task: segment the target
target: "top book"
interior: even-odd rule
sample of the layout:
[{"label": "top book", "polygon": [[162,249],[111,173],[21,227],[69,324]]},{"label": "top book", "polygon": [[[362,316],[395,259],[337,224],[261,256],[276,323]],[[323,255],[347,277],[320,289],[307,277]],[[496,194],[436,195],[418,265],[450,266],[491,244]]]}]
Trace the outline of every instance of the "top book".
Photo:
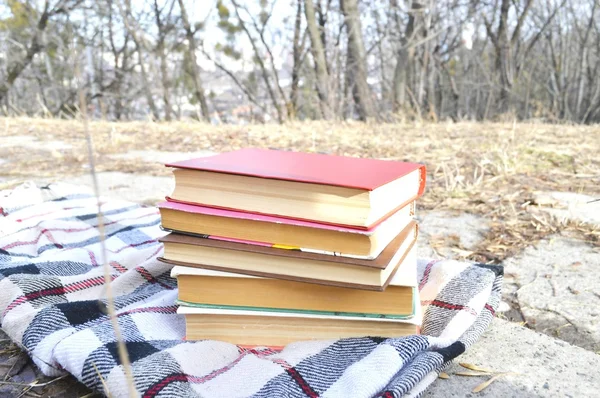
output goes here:
[{"label": "top book", "polygon": [[396,211],[415,200],[423,194],[426,176],[425,165],[414,163],[264,149],[244,149],[206,157],[165,164],[174,169],[175,189],[166,200],[249,212],[365,229],[373,228]]}]

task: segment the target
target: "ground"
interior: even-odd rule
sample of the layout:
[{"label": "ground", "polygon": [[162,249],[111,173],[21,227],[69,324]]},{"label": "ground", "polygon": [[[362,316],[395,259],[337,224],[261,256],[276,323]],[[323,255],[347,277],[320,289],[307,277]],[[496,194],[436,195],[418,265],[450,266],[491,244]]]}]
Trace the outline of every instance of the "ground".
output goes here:
[{"label": "ground", "polygon": [[[421,257],[449,257],[504,265],[506,274],[502,308],[489,333],[520,336],[520,340],[533,339],[535,356],[551,356],[556,341],[567,345],[559,348],[576,358],[600,363],[600,200],[600,168],[600,127],[535,124],[503,124],[481,123],[426,124],[296,123],[287,125],[211,126],[194,122],[156,123],[143,122],[127,123],[91,122],[87,128],[81,121],[0,118],[0,190],[9,189],[27,180],[40,184],[57,181],[91,185],[90,169],[94,168],[103,194],[153,205],[172,190],[171,171],[163,166],[165,162],[200,156],[248,146],[286,149],[423,162],[428,170],[426,193],[417,205],[421,231],[419,251]],[[519,375],[496,381],[498,397],[528,391],[541,396],[565,396],[564,384],[573,379],[568,371],[558,375],[549,372],[534,372],[536,379],[519,380]],[[19,396],[28,382],[47,383],[8,341],[1,341],[7,362],[0,364],[0,374],[5,374],[5,383],[0,382],[0,394],[8,387]],[[69,378],[64,378],[44,387],[31,388],[30,393],[59,396],[82,396],[88,392],[67,390]],[[468,353],[484,367],[501,366],[498,361],[478,354],[496,349],[497,339],[483,339]],[[468,393],[472,387],[456,369],[449,371],[452,380],[462,379],[455,391]],[[444,382],[451,386],[454,381],[438,380],[429,394],[442,391]],[[93,146],[93,162],[88,155],[88,142]],[[584,388],[574,395],[587,396]],[[563,387],[556,389],[559,380],[564,380]],[[528,373],[536,360],[526,366]],[[540,336],[531,330],[550,336]]]}]

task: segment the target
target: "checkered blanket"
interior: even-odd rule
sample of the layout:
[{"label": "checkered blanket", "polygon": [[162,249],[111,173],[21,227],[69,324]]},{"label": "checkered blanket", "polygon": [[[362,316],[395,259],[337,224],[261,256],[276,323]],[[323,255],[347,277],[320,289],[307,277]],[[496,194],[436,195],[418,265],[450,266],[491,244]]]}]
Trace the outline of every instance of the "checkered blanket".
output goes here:
[{"label": "checkered blanket", "polygon": [[184,319],[176,313],[176,281],[169,276],[169,266],[156,260],[163,250],[156,238],[163,236],[157,209],[118,200],[104,200],[102,206],[107,257],[103,259],[99,236],[96,199],[83,188],[62,184],[39,188],[26,184],[13,190],[0,192],[0,320],[4,331],[27,352],[46,375],[61,375],[68,371],[90,388],[118,397],[127,396],[127,383],[110,320],[107,316],[103,270],[104,259],[109,264],[118,321],[130,357],[135,386],[140,396],[265,397],[392,397],[420,395],[450,361],[474,343],[489,324],[499,303],[502,278],[502,268],[447,260],[441,261],[419,260],[420,292],[424,317],[421,335],[387,339],[368,337],[329,341],[296,342],[277,352],[264,348],[246,349],[220,341],[184,341]]}]

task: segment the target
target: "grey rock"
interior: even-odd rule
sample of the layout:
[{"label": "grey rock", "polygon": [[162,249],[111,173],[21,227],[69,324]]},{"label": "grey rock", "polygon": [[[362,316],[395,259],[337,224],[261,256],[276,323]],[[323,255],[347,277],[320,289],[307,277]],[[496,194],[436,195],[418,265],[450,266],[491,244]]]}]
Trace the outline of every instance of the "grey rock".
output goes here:
[{"label": "grey rock", "polygon": [[[101,196],[110,197],[146,204],[155,204],[160,201],[164,201],[165,196],[171,194],[174,188],[174,179],[171,177],[163,177],[142,175],[118,172],[102,172],[97,174],[97,178]],[[93,188],[93,181],[91,175],[84,175],[66,180],[64,181],[71,184],[81,185]]]},{"label": "grey rock", "polygon": [[595,352],[600,351],[600,320],[597,315],[600,307],[600,250],[583,242],[559,236],[554,236],[549,239],[539,242],[535,247],[531,246],[519,255],[505,260],[505,286],[504,293],[508,300],[516,300],[529,326],[540,332],[550,335]]},{"label": "grey rock", "polygon": [[534,198],[538,206],[530,207],[529,210],[545,212],[561,220],[569,220],[583,222],[593,225],[600,226],[600,201],[594,201],[600,198],[571,192],[534,192]]},{"label": "grey rock", "polygon": [[456,236],[461,246],[467,249],[475,247],[483,238],[489,227],[486,220],[472,214],[447,211],[426,211],[420,212],[417,206],[416,218],[419,223],[419,231],[418,246],[419,256],[431,258],[459,258],[460,254],[449,247],[436,248],[438,252],[434,251],[431,246],[432,239],[446,238]]},{"label": "grey rock", "polygon": [[[455,362],[446,372],[450,379],[437,379],[422,396],[427,398],[440,397],[465,397],[470,396],[503,397],[564,397],[569,395],[579,397],[596,397],[600,388],[600,378],[597,373],[600,366],[600,356],[576,346],[564,343],[516,324],[498,319],[494,319],[490,327],[479,340],[462,355],[457,358]],[[519,374],[502,376],[481,392],[474,394],[472,390],[491,377],[467,377],[455,376],[455,372],[467,370],[458,365],[461,361],[498,372],[513,372]]]}]

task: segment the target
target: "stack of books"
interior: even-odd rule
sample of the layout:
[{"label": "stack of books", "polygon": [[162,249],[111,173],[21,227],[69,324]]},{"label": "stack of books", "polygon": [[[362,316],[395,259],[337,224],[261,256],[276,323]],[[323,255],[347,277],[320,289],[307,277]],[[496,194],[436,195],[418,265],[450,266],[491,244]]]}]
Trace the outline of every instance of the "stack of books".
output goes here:
[{"label": "stack of books", "polygon": [[172,272],[178,283],[178,312],[185,315],[187,340],[214,339],[247,346],[283,346],[294,341],[369,336],[392,337],[418,333],[421,319],[416,270],[416,241],[419,227],[414,219],[415,201],[423,194],[425,183],[425,168],[422,164],[360,158],[259,149],[244,149],[208,157],[167,164],[174,169],[175,189],[167,201],[159,204],[162,227],[170,233],[160,240],[164,243],[164,253],[160,260],[173,265]]}]

